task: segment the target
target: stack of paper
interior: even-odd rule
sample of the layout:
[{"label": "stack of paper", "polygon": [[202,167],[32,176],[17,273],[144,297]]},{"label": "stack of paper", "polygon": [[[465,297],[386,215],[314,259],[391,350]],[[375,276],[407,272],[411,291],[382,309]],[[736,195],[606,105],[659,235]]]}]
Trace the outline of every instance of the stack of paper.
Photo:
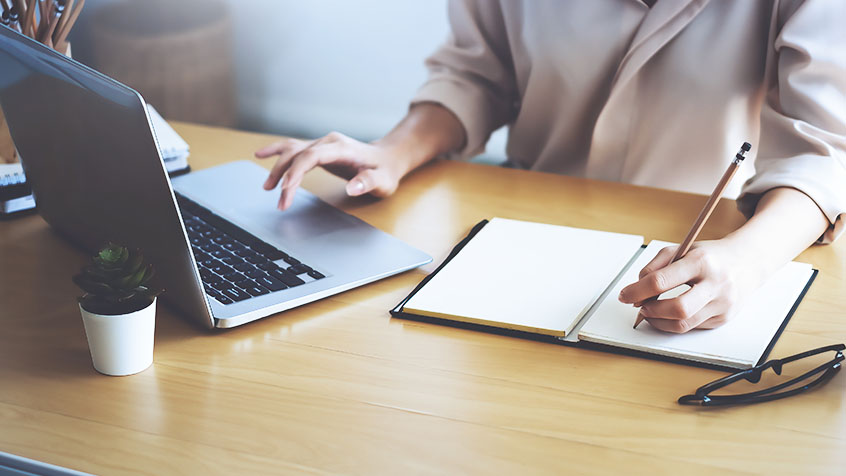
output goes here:
[{"label": "stack of paper", "polygon": [[187,159],[190,154],[189,146],[162,117],[153,106],[148,104],[148,109],[158,145],[167,171],[170,173],[178,172],[187,169],[188,165]]}]

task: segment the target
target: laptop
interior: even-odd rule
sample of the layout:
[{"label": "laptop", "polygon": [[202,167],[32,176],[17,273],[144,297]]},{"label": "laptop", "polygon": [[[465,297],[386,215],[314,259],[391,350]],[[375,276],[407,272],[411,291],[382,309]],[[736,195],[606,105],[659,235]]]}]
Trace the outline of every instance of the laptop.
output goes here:
[{"label": "laptop", "polygon": [[157,267],[157,283],[166,289],[163,298],[183,314],[206,327],[230,328],[429,263],[432,257],[299,189],[292,207],[283,213],[275,208],[279,192],[261,189],[268,171],[250,161],[238,161],[172,178],[166,173],[145,102],[137,92],[6,27],[0,26],[0,102],[42,217],[60,234],[91,253],[108,240],[143,249],[146,258]]}]

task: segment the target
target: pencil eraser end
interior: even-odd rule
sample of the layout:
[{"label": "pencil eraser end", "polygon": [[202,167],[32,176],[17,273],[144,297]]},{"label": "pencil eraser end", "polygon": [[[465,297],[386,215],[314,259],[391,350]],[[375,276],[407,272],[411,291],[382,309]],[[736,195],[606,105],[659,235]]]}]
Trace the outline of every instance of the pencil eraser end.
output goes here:
[{"label": "pencil eraser end", "polygon": [[747,152],[751,150],[751,144],[747,142],[744,142],[741,148],[743,150]]}]

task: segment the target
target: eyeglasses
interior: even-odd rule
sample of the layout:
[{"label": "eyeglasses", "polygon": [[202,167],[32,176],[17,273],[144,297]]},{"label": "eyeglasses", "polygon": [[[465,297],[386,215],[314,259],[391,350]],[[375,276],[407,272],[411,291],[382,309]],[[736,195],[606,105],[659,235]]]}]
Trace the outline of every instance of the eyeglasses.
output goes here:
[{"label": "eyeglasses", "polygon": [[[770,360],[756,367],[732,374],[709,383],[697,389],[694,394],[682,396],[678,400],[678,404],[709,406],[757,403],[785,398],[825,384],[839,371],[844,357],[843,352],[846,348],[845,344],[837,344],[811,350],[781,359]],[[744,380],[754,384],[760,381],[763,373],[768,369],[772,368],[776,375],[781,375],[785,365],[805,358],[826,353],[835,351],[835,356],[825,363],[805,372],[799,376],[774,386],[758,391],[728,395],[713,395],[714,392],[736,382]]]}]

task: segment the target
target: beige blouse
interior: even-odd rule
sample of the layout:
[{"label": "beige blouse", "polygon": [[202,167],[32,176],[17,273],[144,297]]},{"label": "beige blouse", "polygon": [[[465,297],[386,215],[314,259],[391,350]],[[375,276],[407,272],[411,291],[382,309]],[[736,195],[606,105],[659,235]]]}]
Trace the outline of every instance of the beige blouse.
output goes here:
[{"label": "beige blouse", "polygon": [[803,191],[819,205],[832,224],[821,240],[830,241],[843,231],[846,208],[846,0],[659,0],[651,10],[641,0],[452,0],[448,6],[452,35],[426,62],[431,74],[413,102],[436,102],[451,110],[463,124],[468,138],[460,157],[479,154],[493,131],[506,123],[510,126],[507,152],[511,161],[523,168],[709,194],[744,140],[753,144],[753,150],[725,194],[738,198],[741,211],[750,216],[760,195],[773,187],[788,186]]}]

